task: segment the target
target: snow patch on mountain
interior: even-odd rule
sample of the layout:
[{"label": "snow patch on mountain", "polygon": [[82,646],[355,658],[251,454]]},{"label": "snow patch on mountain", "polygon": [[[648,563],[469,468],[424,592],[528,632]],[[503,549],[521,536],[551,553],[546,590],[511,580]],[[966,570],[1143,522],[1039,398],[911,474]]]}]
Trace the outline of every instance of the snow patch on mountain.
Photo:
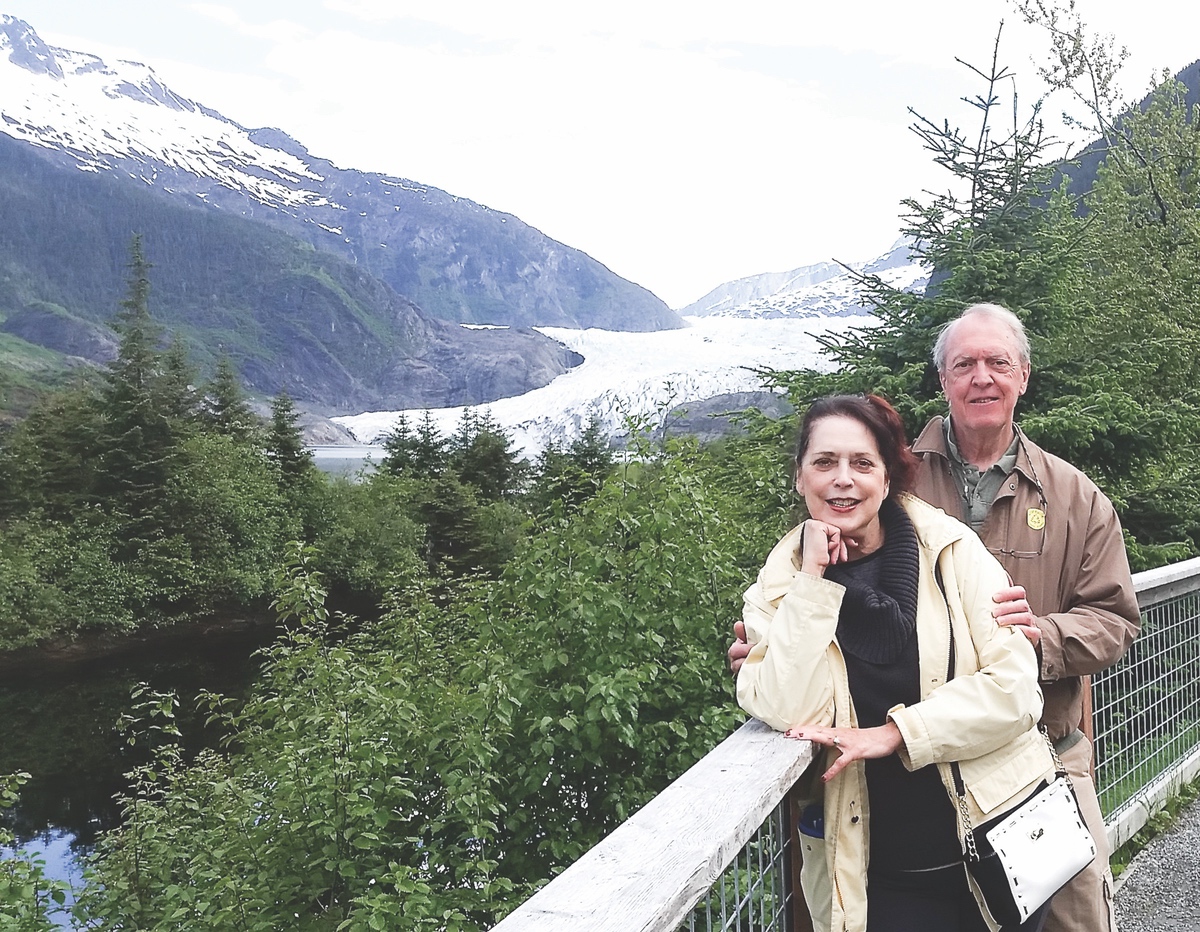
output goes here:
[{"label": "snow patch on mountain", "polygon": [[[594,417],[611,436],[622,436],[626,418],[655,417],[669,407],[722,394],[761,389],[761,381],[754,369],[829,368],[816,339],[816,335],[874,325],[873,316],[790,319],[689,318],[686,329],[643,333],[630,333],[594,329],[536,328],[584,356],[586,361],[538,390],[481,406],[508,432],[518,450],[532,458],[549,443],[565,444],[576,438]],[[360,442],[377,442],[392,429],[403,414],[412,426],[425,417],[422,408],[400,412],[372,412],[332,419],[351,430]],[[432,410],[433,421],[444,435],[450,436],[463,416],[463,406]]]},{"label": "snow patch on mountain", "polygon": [[831,261],[802,267],[787,272],[765,273],[722,284],[678,313],[687,316],[767,319],[788,318],[829,318],[861,315],[870,312],[860,299],[857,274],[876,275],[893,287],[911,291],[922,291],[928,281],[929,271],[913,254],[911,241],[903,237],[886,254],[875,260],[845,266]]},{"label": "snow patch on mountain", "polygon": [[13,138],[70,155],[84,171],[120,171],[151,184],[159,181],[163,173],[187,172],[219,185],[246,192],[263,204],[284,208],[331,205],[318,187],[323,179],[300,158],[281,149],[256,143],[247,129],[169,90],[146,64],[121,60],[110,66],[97,56],[49,46],[23,21],[4,14],[0,18],[0,57],[8,58],[8,65],[0,68],[0,130]]}]

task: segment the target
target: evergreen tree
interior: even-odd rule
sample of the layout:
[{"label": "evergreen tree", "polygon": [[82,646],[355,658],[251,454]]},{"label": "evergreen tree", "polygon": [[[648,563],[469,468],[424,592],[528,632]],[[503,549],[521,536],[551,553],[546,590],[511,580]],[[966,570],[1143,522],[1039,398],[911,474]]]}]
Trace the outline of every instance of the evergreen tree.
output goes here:
[{"label": "evergreen tree", "polygon": [[448,464],[448,445],[435,424],[431,411],[426,410],[415,434],[412,455],[412,471],[419,477],[429,477],[440,476],[446,471]]},{"label": "evergreen tree", "polygon": [[527,463],[516,455],[512,448],[512,441],[487,411],[478,416],[469,407],[465,411],[448,453],[448,463],[462,481],[474,487],[484,501],[497,501],[516,492],[528,469]]},{"label": "evergreen tree", "polygon": [[250,440],[258,432],[260,425],[259,418],[249,409],[235,367],[227,354],[221,353],[213,377],[206,387],[202,409],[204,420],[219,433],[240,441]]},{"label": "evergreen tree", "polygon": [[161,361],[162,372],[158,380],[158,391],[162,399],[162,407],[177,426],[187,423],[196,417],[198,400],[195,385],[198,375],[189,360],[187,346],[177,333],[172,339]]},{"label": "evergreen tree", "polygon": [[0,515],[11,516],[38,509],[55,519],[69,519],[81,506],[93,504],[98,500],[96,445],[101,424],[97,395],[94,386],[80,380],[71,388],[42,397],[27,418],[0,439]]},{"label": "evergreen tree", "polygon": [[534,477],[529,494],[532,510],[538,513],[557,512],[567,514],[573,512],[599,492],[606,480],[614,471],[615,459],[606,434],[597,418],[593,417],[581,433],[565,449],[553,443],[547,445],[540,455],[534,469]]},{"label": "evergreen tree", "polygon": [[382,444],[386,452],[380,468],[394,475],[408,475],[420,478],[431,478],[443,475],[450,466],[451,449],[455,445],[441,435],[430,411],[426,410],[414,431],[405,415],[400,415],[390,431],[384,436]]},{"label": "evergreen tree", "polygon": [[386,454],[380,465],[381,469],[392,474],[410,474],[414,472],[417,446],[416,437],[405,415],[401,413],[391,429],[384,436],[381,442]]},{"label": "evergreen tree", "polygon": [[298,414],[290,397],[286,391],[282,390],[273,400],[271,420],[266,432],[265,447],[267,454],[277,465],[286,482],[291,483],[314,470],[312,455],[306,448],[298,424]]},{"label": "evergreen tree", "polygon": [[158,345],[162,332],[149,313],[150,265],[145,256],[140,235],[135,235],[132,242],[128,293],[114,324],[121,338],[117,359],[110,365],[100,399],[101,423],[97,446],[99,455],[98,493],[134,520],[130,545],[149,531],[147,518],[154,508],[157,493],[165,484],[173,457],[177,454],[176,424],[157,392],[162,366]]}]

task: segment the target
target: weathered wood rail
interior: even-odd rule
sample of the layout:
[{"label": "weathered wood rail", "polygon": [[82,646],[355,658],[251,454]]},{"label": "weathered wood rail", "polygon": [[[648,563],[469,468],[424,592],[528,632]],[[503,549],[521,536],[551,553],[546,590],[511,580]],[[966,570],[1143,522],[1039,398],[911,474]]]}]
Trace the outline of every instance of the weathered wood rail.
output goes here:
[{"label": "weathered wood rail", "polygon": [[494,932],[640,932],[677,928],[788,792],[812,759],[811,743],[789,739],[758,722],[750,720],[618,828],[494,928]]}]

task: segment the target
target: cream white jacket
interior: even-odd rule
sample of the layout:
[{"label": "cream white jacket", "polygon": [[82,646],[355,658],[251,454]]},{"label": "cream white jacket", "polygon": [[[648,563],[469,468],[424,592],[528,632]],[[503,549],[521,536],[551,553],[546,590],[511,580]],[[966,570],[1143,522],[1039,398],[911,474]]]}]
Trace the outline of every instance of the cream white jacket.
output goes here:
[{"label": "cream white jacket", "polygon": [[[973,825],[1018,803],[1055,770],[1048,746],[1035,727],[1043,710],[1035,651],[1022,633],[994,622],[992,594],[1010,584],[1006,572],[967,526],[909,494],[897,497],[915,527],[920,559],[917,616],[921,702],[888,711],[903,736],[900,758],[910,771],[936,763],[948,794],[948,805],[957,806],[949,762],[959,761]],[[857,727],[844,659],[835,635],[844,586],[800,571],[796,557],[799,527],[776,544],[754,584],[745,592],[743,619],[752,648],[738,675],[737,694],[741,708],[780,731],[798,723]],[[860,760],[845,769],[824,788],[826,858],[832,887],[831,930],[857,932],[866,928],[866,877],[870,824],[864,767]],[[955,675],[948,683],[951,625],[954,631]]]}]

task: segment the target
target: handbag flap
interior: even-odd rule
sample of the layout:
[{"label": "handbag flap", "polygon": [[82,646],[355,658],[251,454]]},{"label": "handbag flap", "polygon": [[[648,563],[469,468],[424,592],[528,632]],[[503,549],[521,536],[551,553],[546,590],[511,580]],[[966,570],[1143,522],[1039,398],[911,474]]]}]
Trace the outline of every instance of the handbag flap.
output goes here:
[{"label": "handbag flap", "polygon": [[1096,856],[1095,843],[1081,815],[1071,787],[1065,779],[1059,778],[982,833],[1001,861],[1014,899],[1025,916],[1033,911],[1088,865]]}]

